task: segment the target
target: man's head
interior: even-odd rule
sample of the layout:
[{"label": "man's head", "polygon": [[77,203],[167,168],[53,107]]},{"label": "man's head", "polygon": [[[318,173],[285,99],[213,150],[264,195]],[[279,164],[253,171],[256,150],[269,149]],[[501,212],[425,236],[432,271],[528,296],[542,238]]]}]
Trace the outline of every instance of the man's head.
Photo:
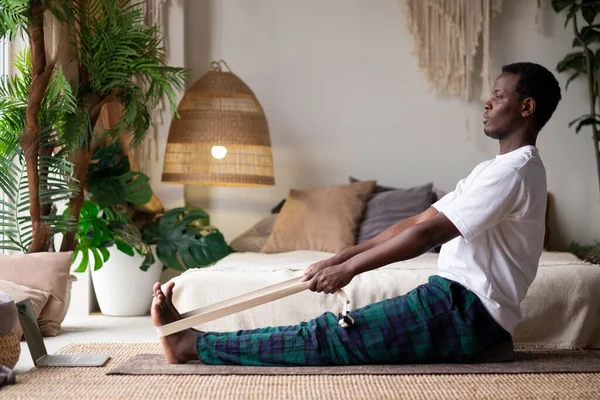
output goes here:
[{"label": "man's head", "polygon": [[485,124],[484,131],[486,135],[495,139],[503,139],[518,131],[523,131],[536,135],[551,117],[561,98],[561,89],[553,74],[542,66],[534,63],[524,62],[506,65],[502,67],[502,72],[495,81],[492,96],[484,105],[485,110],[483,119]]}]

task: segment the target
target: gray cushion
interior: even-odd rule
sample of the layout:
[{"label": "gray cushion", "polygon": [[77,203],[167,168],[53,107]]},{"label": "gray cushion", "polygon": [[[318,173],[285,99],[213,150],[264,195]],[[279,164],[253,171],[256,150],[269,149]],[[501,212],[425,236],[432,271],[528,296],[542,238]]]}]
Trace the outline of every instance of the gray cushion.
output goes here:
[{"label": "gray cushion", "polygon": [[405,189],[399,189],[384,191],[376,194],[368,201],[358,232],[357,243],[361,243],[377,235],[396,223],[402,220],[418,214],[426,210],[432,205],[434,200],[433,183],[429,183],[421,186]]},{"label": "gray cushion", "polygon": [[7,294],[3,292],[0,292],[0,335],[6,334],[10,332],[16,323],[18,316],[16,307],[12,298]]},{"label": "gray cushion", "polygon": [[276,219],[279,215],[275,214],[264,218],[259,221],[252,227],[231,241],[230,246],[237,252],[260,252],[260,250],[266,243],[271,233]]}]

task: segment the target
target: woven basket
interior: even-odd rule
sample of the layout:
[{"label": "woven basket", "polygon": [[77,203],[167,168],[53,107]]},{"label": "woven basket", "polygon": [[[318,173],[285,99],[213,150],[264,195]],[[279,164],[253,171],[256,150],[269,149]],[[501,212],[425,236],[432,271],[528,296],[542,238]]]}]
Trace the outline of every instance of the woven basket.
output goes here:
[{"label": "woven basket", "polygon": [[[211,63],[212,69],[204,75],[187,90],[178,107],[180,118],[174,117],[171,124],[166,148],[162,181],[174,183],[219,186],[253,186],[274,185],[273,165],[268,124],[262,107],[253,92],[241,79],[231,72],[221,71],[221,63],[228,65],[223,61]],[[226,151],[226,155],[220,154],[215,150]]]},{"label": "woven basket", "polygon": [[0,364],[12,369],[16,364],[20,357],[21,350],[19,338],[13,333],[12,332],[0,336]]}]

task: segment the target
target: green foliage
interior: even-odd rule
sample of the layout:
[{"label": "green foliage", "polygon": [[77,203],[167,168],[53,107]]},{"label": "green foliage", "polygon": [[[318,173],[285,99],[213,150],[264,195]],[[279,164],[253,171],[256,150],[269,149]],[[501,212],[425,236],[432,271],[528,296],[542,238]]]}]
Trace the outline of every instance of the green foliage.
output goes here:
[{"label": "green foliage", "polygon": [[100,147],[93,155],[88,170],[87,187],[92,200],[86,200],[80,214],[80,219],[77,230],[76,237],[78,244],[75,250],[74,261],[81,252],[82,256],[76,272],[84,272],[87,267],[88,262],[93,263],[94,270],[98,270],[108,260],[109,254],[107,248],[116,244],[117,249],[131,256],[136,253],[145,256],[140,268],[145,271],[155,262],[153,254],[147,243],[143,241],[141,233],[133,224],[127,212],[127,203],[144,204],[151,200],[152,193],[148,177],[143,174],[130,171],[130,165],[128,157],[122,154],[122,146],[118,143],[114,143],[108,146]]},{"label": "green foliage", "polygon": [[150,124],[150,111],[166,95],[173,113],[176,113],[176,90],[184,89],[186,73],[184,69],[166,66],[164,50],[161,46],[161,39],[158,29],[144,24],[144,17],[139,4],[129,4],[129,0],[74,0],[72,8],[74,20],[79,27],[80,64],[87,73],[80,86],[80,98],[85,99],[88,94],[98,94],[104,97],[113,96],[124,106],[123,115],[116,127],[105,133],[109,135],[122,132],[131,132],[133,136],[132,146],[139,144],[145,135]]},{"label": "green foliage", "polygon": [[106,147],[102,147],[97,150],[92,157],[90,165],[88,169],[88,191],[99,205],[103,207],[110,207],[127,202],[133,204],[144,204],[150,201],[152,197],[152,190],[149,183],[149,177],[142,173],[130,171],[130,165],[128,157],[122,155],[122,146],[118,143],[114,143]]},{"label": "green foliage", "polygon": [[[25,162],[22,153],[18,152],[14,160],[7,157],[0,157],[0,187],[6,199],[0,201],[4,209],[0,209],[0,226],[6,239],[0,242],[0,249],[5,250],[20,251],[26,253],[31,245],[32,235],[31,219],[29,215],[29,196]],[[40,197],[42,205],[48,205],[61,200],[68,200],[73,197],[78,189],[78,185],[71,177],[73,167],[71,163],[62,158],[48,155],[39,158],[40,183]],[[42,217],[42,221],[50,225],[52,235],[59,233],[64,233],[71,230],[76,226],[76,222],[67,215],[57,215],[53,214]]]},{"label": "green foliage", "polygon": [[[105,247],[109,245],[112,240],[112,236],[108,227],[108,223],[105,219],[101,218],[100,209],[96,204],[86,200],[81,210],[76,232],[75,236],[78,243],[74,251],[73,260],[75,261],[80,253],[82,256],[79,264],[74,272],[85,272],[90,261],[90,252],[94,261],[94,270],[99,269],[109,258],[109,253]],[[64,215],[68,215],[68,210],[66,210]]]},{"label": "green foliage", "polygon": [[[85,272],[89,263],[93,266],[94,270],[100,269],[110,256],[108,248],[114,245],[122,252],[131,256],[137,253],[145,257],[139,269],[146,271],[156,261],[150,248],[142,239],[140,232],[126,215],[110,208],[102,208],[92,201],[86,200],[81,210],[76,233],[77,244],[73,256],[74,261],[78,259],[81,253],[81,258],[75,272]],[[68,215],[67,209],[64,215]]]},{"label": "green foliage", "polygon": [[0,37],[12,40],[26,29],[28,20],[26,14],[30,1],[28,0],[0,0]]},{"label": "green foliage", "polygon": [[581,259],[585,261],[597,264],[600,264],[600,242],[596,241],[593,245],[582,245],[576,242],[571,243],[570,252],[571,252]]},{"label": "green foliage", "polygon": [[[14,76],[0,76],[0,157],[12,157],[19,148],[19,140],[25,128],[27,103],[29,92],[29,86],[31,82],[31,65],[29,48],[16,54],[13,64],[17,72]],[[76,111],[77,102],[71,87],[59,67],[54,72],[44,96],[38,118],[41,131],[41,146],[51,145],[60,146],[67,145],[64,138],[65,124],[69,116]]]},{"label": "green foliage", "polygon": [[141,231],[145,242],[157,244],[157,256],[167,267],[182,271],[192,268],[201,268],[212,264],[234,251],[227,244],[223,236],[216,228],[209,225],[209,216],[201,208],[187,207],[181,207],[170,210],[153,222],[146,224]]},{"label": "green foliage", "polygon": [[[557,72],[570,74],[566,84],[567,90],[570,83],[580,76],[586,76],[589,98],[589,112],[571,121],[569,127],[575,126],[575,132],[579,133],[582,128],[589,127],[592,131],[598,178],[600,184],[600,114],[597,110],[600,83],[598,71],[600,67],[600,24],[593,24],[600,12],[600,0],[552,0],[553,9],[558,13],[566,12],[565,28],[571,22],[574,36],[572,46],[577,51],[567,54],[557,65]],[[574,245],[571,250],[577,254],[583,250]],[[580,15],[585,23],[580,28]]]},{"label": "green foliage", "polygon": [[[29,193],[25,162],[19,142],[25,128],[25,118],[31,73],[30,52],[26,50],[17,55],[13,64],[17,71],[17,75],[0,77],[0,188],[4,196],[3,209],[0,213],[0,223],[5,239],[0,245],[0,249],[27,252],[30,246],[32,237],[32,226],[29,214]],[[75,111],[76,102],[72,91],[60,69],[54,71],[44,96],[38,119],[41,128],[40,147],[59,146],[63,144],[61,132],[66,116]],[[79,189],[78,183],[72,177],[73,165],[60,154],[42,155],[38,159],[38,167],[40,179],[40,189],[39,193],[41,205],[51,205],[57,201],[70,200]],[[50,225],[51,234],[64,233],[74,228],[77,222],[66,216],[52,214],[42,217],[42,221]]]}]

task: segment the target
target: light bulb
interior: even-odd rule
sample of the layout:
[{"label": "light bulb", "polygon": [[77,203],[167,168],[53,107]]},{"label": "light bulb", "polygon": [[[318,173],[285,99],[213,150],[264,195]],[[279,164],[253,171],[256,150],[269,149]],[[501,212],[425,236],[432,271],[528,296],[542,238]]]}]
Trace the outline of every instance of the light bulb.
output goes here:
[{"label": "light bulb", "polygon": [[213,146],[211,149],[211,153],[214,158],[219,160],[225,158],[225,157],[227,153],[227,148],[224,146]]}]

